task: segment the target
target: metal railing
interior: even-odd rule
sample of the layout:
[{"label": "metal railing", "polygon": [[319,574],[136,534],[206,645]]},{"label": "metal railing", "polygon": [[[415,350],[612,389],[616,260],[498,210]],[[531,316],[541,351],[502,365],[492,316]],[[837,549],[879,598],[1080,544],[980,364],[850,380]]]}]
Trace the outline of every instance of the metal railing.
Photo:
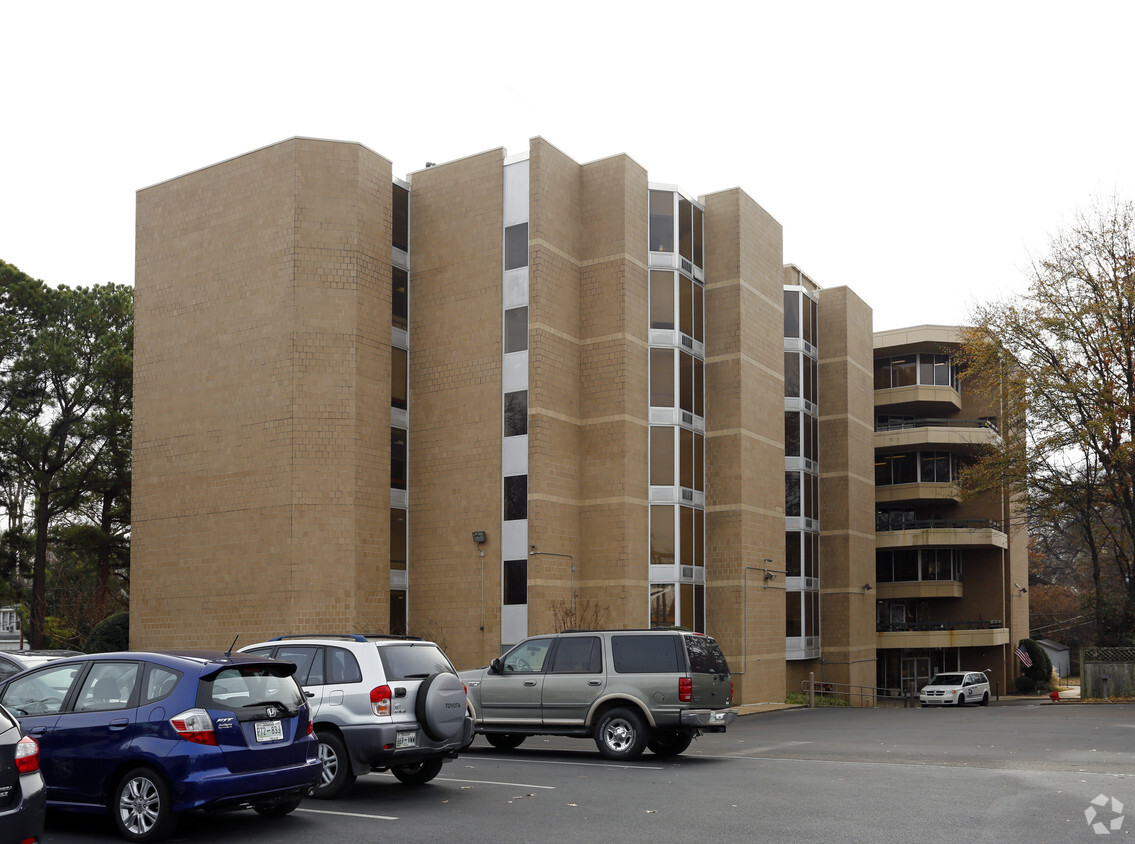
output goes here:
[{"label": "metal railing", "polygon": [[916,419],[882,421],[876,420],[875,432],[885,432],[927,427],[944,428],[970,428],[989,429],[996,432],[997,428],[995,421],[989,418],[977,419],[935,418],[914,418]]},{"label": "metal railing", "polygon": [[994,619],[992,620],[953,620],[895,623],[877,623],[876,632],[921,632],[955,630],[976,630],[999,629],[1004,626],[1002,620]]},{"label": "metal railing", "polygon": [[876,532],[884,532],[906,530],[935,529],[991,529],[1001,531],[1001,521],[986,519],[923,519],[903,520],[899,517],[877,516],[876,521]]},{"label": "metal railing", "polygon": [[[808,699],[809,708],[820,706],[858,706],[872,708],[909,708],[919,706],[919,687],[927,682],[925,678],[920,683],[913,680],[905,681],[903,687],[871,687],[814,680],[814,673],[809,673],[809,679],[801,680],[801,690]],[[1000,699],[999,683],[993,683],[991,687],[994,701]]]}]

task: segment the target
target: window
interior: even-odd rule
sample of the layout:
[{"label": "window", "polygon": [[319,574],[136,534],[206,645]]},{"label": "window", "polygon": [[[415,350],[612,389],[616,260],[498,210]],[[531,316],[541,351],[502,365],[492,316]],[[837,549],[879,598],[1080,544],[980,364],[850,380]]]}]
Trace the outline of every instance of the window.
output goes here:
[{"label": "window", "polygon": [[684,352],[679,352],[679,371],[680,409],[690,413],[694,413],[694,357]]},{"label": "window", "polygon": [[[650,622],[652,627],[665,626],[672,626],[676,624],[675,588],[674,584],[651,583],[650,588]],[[616,656],[616,666],[619,660]]]},{"label": "window", "polygon": [[675,482],[674,439],[675,428],[671,427],[653,426],[650,430],[650,485],[660,485],[673,486]]},{"label": "window", "polygon": [[803,636],[802,613],[802,606],[801,595],[804,593],[794,592],[786,592],[786,637],[792,638]]},{"label": "window", "polygon": [[392,508],[390,512],[390,569],[395,570],[405,571],[407,567],[407,510]]},{"label": "window", "polygon": [[650,275],[650,312],[651,328],[671,330],[675,327],[675,310],[674,273],[670,272],[652,271]]},{"label": "window", "polygon": [[652,505],[650,509],[651,527],[651,565],[672,565],[675,561],[675,508],[671,505]]},{"label": "window", "polygon": [[395,328],[408,330],[408,272],[395,266],[392,270],[392,282],[393,286],[392,297],[392,323]]},{"label": "window", "polygon": [[143,703],[150,703],[165,698],[173,691],[182,675],[176,671],[148,663],[143,698]]},{"label": "window", "polygon": [[649,225],[650,251],[661,252],[674,252],[674,193],[667,191],[649,191]]},{"label": "window", "polygon": [[130,702],[139,673],[139,662],[95,662],[81,685],[74,707],[76,711],[101,711],[125,709]]},{"label": "window", "polygon": [[542,638],[523,642],[507,654],[502,660],[504,673],[539,673],[543,671],[545,660],[554,638]]},{"label": "window", "polygon": [[675,402],[674,351],[669,349],[650,349],[650,406],[655,407],[665,407],[674,408]]},{"label": "window", "polygon": [[393,185],[392,196],[392,243],[395,248],[408,252],[409,228],[409,192],[398,185]]},{"label": "window", "polygon": [[505,270],[511,270],[527,266],[529,262],[528,253],[528,222],[505,227]]},{"label": "window", "polygon": [[800,456],[801,452],[801,413],[797,411],[786,411],[784,415],[785,421],[785,455],[790,457],[795,456]]},{"label": "window", "polygon": [[407,431],[403,429],[392,427],[391,432],[390,473],[390,489],[407,490]]},{"label": "window", "polygon": [[507,392],[504,397],[504,437],[527,435],[528,391]]},{"label": "window", "polygon": [[504,477],[504,521],[527,519],[527,476],[523,475]]},{"label": "window", "polygon": [[518,605],[527,604],[527,560],[522,558],[517,560],[505,560],[502,564],[502,599],[504,605]]},{"label": "window", "polygon": [[528,349],[528,307],[521,307],[505,310],[505,353],[524,351]]},{"label": "window", "polygon": [[796,398],[801,397],[800,354],[795,352],[784,352],[784,359],[785,381],[785,397]]},{"label": "window", "polygon": [[326,684],[345,684],[362,682],[362,673],[354,654],[345,649],[336,647],[328,647],[325,654],[326,668]]},{"label": "window", "polygon": [[679,312],[679,325],[681,333],[690,337],[694,336],[693,292],[694,282],[684,274],[679,274],[678,280]]},{"label": "window", "polygon": [[398,347],[392,347],[391,377],[391,407],[405,410],[408,406],[408,354],[406,350]]},{"label": "window", "polygon": [[704,212],[696,204],[693,208],[693,263],[699,267],[704,267],[703,254],[703,226]]},{"label": "window", "polygon": [[13,681],[8,687],[1,702],[18,718],[25,716],[48,715],[58,713],[69,690],[82,665],[71,664],[66,666],[62,666],[45,669]]},{"label": "window", "polygon": [[693,258],[692,204],[689,200],[680,197],[678,207],[679,252],[681,256],[692,262]]},{"label": "window", "polygon": [[788,531],[785,533],[786,555],[786,560],[785,565],[787,577],[802,577],[801,533],[797,531]]},{"label": "window", "polygon": [[390,590],[390,615],[389,632],[393,635],[407,635],[407,621],[406,590]]},{"label": "window", "polygon": [[785,517],[798,517],[802,515],[801,506],[801,493],[800,472],[793,471],[785,473]]},{"label": "window", "polygon": [[685,661],[679,657],[679,636],[674,634],[668,635],[614,635],[611,639],[611,645],[614,670],[618,673],[675,673],[685,668]]},{"label": "window", "polygon": [[559,639],[550,673],[597,673],[602,670],[601,647],[601,640],[597,637],[563,637]]},{"label": "window", "polygon": [[283,645],[276,650],[275,658],[295,664],[297,668],[295,675],[296,680],[302,685],[318,685],[324,682],[323,660],[322,649],[315,646]]}]

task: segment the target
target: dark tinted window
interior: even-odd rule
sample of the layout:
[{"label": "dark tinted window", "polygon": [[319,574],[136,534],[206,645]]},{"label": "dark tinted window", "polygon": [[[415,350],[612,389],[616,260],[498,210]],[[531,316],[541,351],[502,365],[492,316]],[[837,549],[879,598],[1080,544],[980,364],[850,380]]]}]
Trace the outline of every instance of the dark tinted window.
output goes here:
[{"label": "dark tinted window", "polygon": [[273,665],[257,665],[226,668],[214,675],[200,680],[198,691],[197,704],[203,708],[233,710],[270,704],[281,705],[288,709],[292,709],[307,701],[292,675],[293,665]]},{"label": "dark tinted window", "polygon": [[407,190],[398,185],[392,185],[392,246],[408,252],[409,202],[409,194]]},{"label": "dark tinted window", "polygon": [[612,653],[615,671],[619,673],[675,673],[679,671],[678,636],[674,635],[653,636],[647,635],[618,635],[612,637]]},{"label": "dark tinted window", "polygon": [[452,666],[438,647],[432,643],[409,643],[382,647],[378,649],[380,657],[386,671],[388,681],[412,679],[424,679],[432,674],[440,672],[454,673]]},{"label": "dark tinted window", "polygon": [[503,481],[504,497],[504,508],[503,519],[507,521],[512,520],[521,520],[527,518],[527,475],[522,475],[505,477]]},{"label": "dark tinted window", "polygon": [[719,646],[714,639],[704,636],[684,636],[691,673],[720,674],[729,673],[729,668],[725,658]]},{"label": "dark tinted window", "polygon": [[602,667],[600,641],[599,637],[567,637],[559,639],[551,671],[553,673],[599,673]]},{"label": "dark tinted window", "polygon": [[528,222],[505,227],[505,270],[509,270],[527,266],[529,261],[528,252],[529,245],[528,240]]},{"label": "dark tinted window", "polygon": [[[326,649],[325,656],[326,683],[333,684],[357,683],[362,681],[362,672],[355,657],[350,651],[340,648],[330,647]],[[315,680],[309,680],[310,683],[315,683]]]}]

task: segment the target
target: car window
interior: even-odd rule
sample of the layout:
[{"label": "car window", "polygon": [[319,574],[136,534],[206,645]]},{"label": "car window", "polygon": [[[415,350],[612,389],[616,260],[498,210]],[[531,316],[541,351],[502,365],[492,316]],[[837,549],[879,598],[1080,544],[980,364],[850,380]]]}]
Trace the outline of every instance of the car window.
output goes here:
[{"label": "car window", "polygon": [[678,643],[678,635],[651,636],[647,635],[612,635],[612,647],[613,667],[617,673],[675,673],[679,672]]},{"label": "car window", "polygon": [[83,665],[74,663],[61,666],[55,666],[41,670],[15,680],[7,687],[0,701],[18,717],[26,716],[55,714],[59,712],[70,688]]},{"label": "car window", "polygon": [[143,699],[146,704],[168,696],[176,686],[181,673],[158,665],[149,664],[145,685]]},{"label": "car window", "polygon": [[690,635],[683,637],[690,663],[691,673],[713,674],[717,675],[729,673],[729,668],[726,660],[717,642],[708,636]]},{"label": "car window", "polygon": [[602,669],[602,665],[600,641],[599,637],[577,637],[573,636],[561,638],[558,643],[552,665],[551,673],[599,673]]},{"label": "car window", "polygon": [[362,673],[354,654],[348,650],[336,647],[327,647],[324,655],[326,676],[326,683],[335,684],[357,683],[362,682]]},{"label": "car window", "polygon": [[388,680],[423,679],[435,673],[454,673],[451,665],[439,647],[432,643],[418,643],[408,642],[378,648]]},{"label": "car window", "polygon": [[286,645],[281,645],[277,650],[274,658],[293,663],[297,666],[295,677],[301,685],[323,683],[323,662],[320,648],[316,646]]},{"label": "car window", "polygon": [[23,670],[23,666],[19,664],[12,659],[6,656],[0,655],[0,681]]},{"label": "car window", "polygon": [[291,666],[255,665],[223,669],[215,675],[202,679],[199,685],[197,701],[198,705],[205,708],[233,710],[248,707],[256,707],[271,703],[288,707],[300,706],[306,699],[290,672]]},{"label": "car window", "polygon": [[929,685],[939,686],[944,685],[951,686],[962,685],[964,682],[964,674],[939,674],[932,678]]},{"label": "car window", "polygon": [[139,662],[95,662],[84,679],[74,705],[75,711],[101,711],[123,709],[127,707],[132,696],[139,672]]},{"label": "car window", "polygon": [[502,661],[504,673],[538,673],[543,671],[545,658],[554,639],[550,638],[542,638],[530,640],[519,645],[507,654]]}]

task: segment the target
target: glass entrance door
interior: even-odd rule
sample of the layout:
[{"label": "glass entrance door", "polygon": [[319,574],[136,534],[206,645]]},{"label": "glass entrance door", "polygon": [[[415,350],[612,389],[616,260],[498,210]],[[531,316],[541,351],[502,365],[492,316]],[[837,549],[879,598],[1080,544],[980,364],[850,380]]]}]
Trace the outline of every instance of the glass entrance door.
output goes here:
[{"label": "glass entrance door", "polygon": [[930,678],[930,657],[904,657],[901,662],[902,684],[902,691],[904,695],[911,694],[912,686],[915,696],[923,686],[927,684]]}]

